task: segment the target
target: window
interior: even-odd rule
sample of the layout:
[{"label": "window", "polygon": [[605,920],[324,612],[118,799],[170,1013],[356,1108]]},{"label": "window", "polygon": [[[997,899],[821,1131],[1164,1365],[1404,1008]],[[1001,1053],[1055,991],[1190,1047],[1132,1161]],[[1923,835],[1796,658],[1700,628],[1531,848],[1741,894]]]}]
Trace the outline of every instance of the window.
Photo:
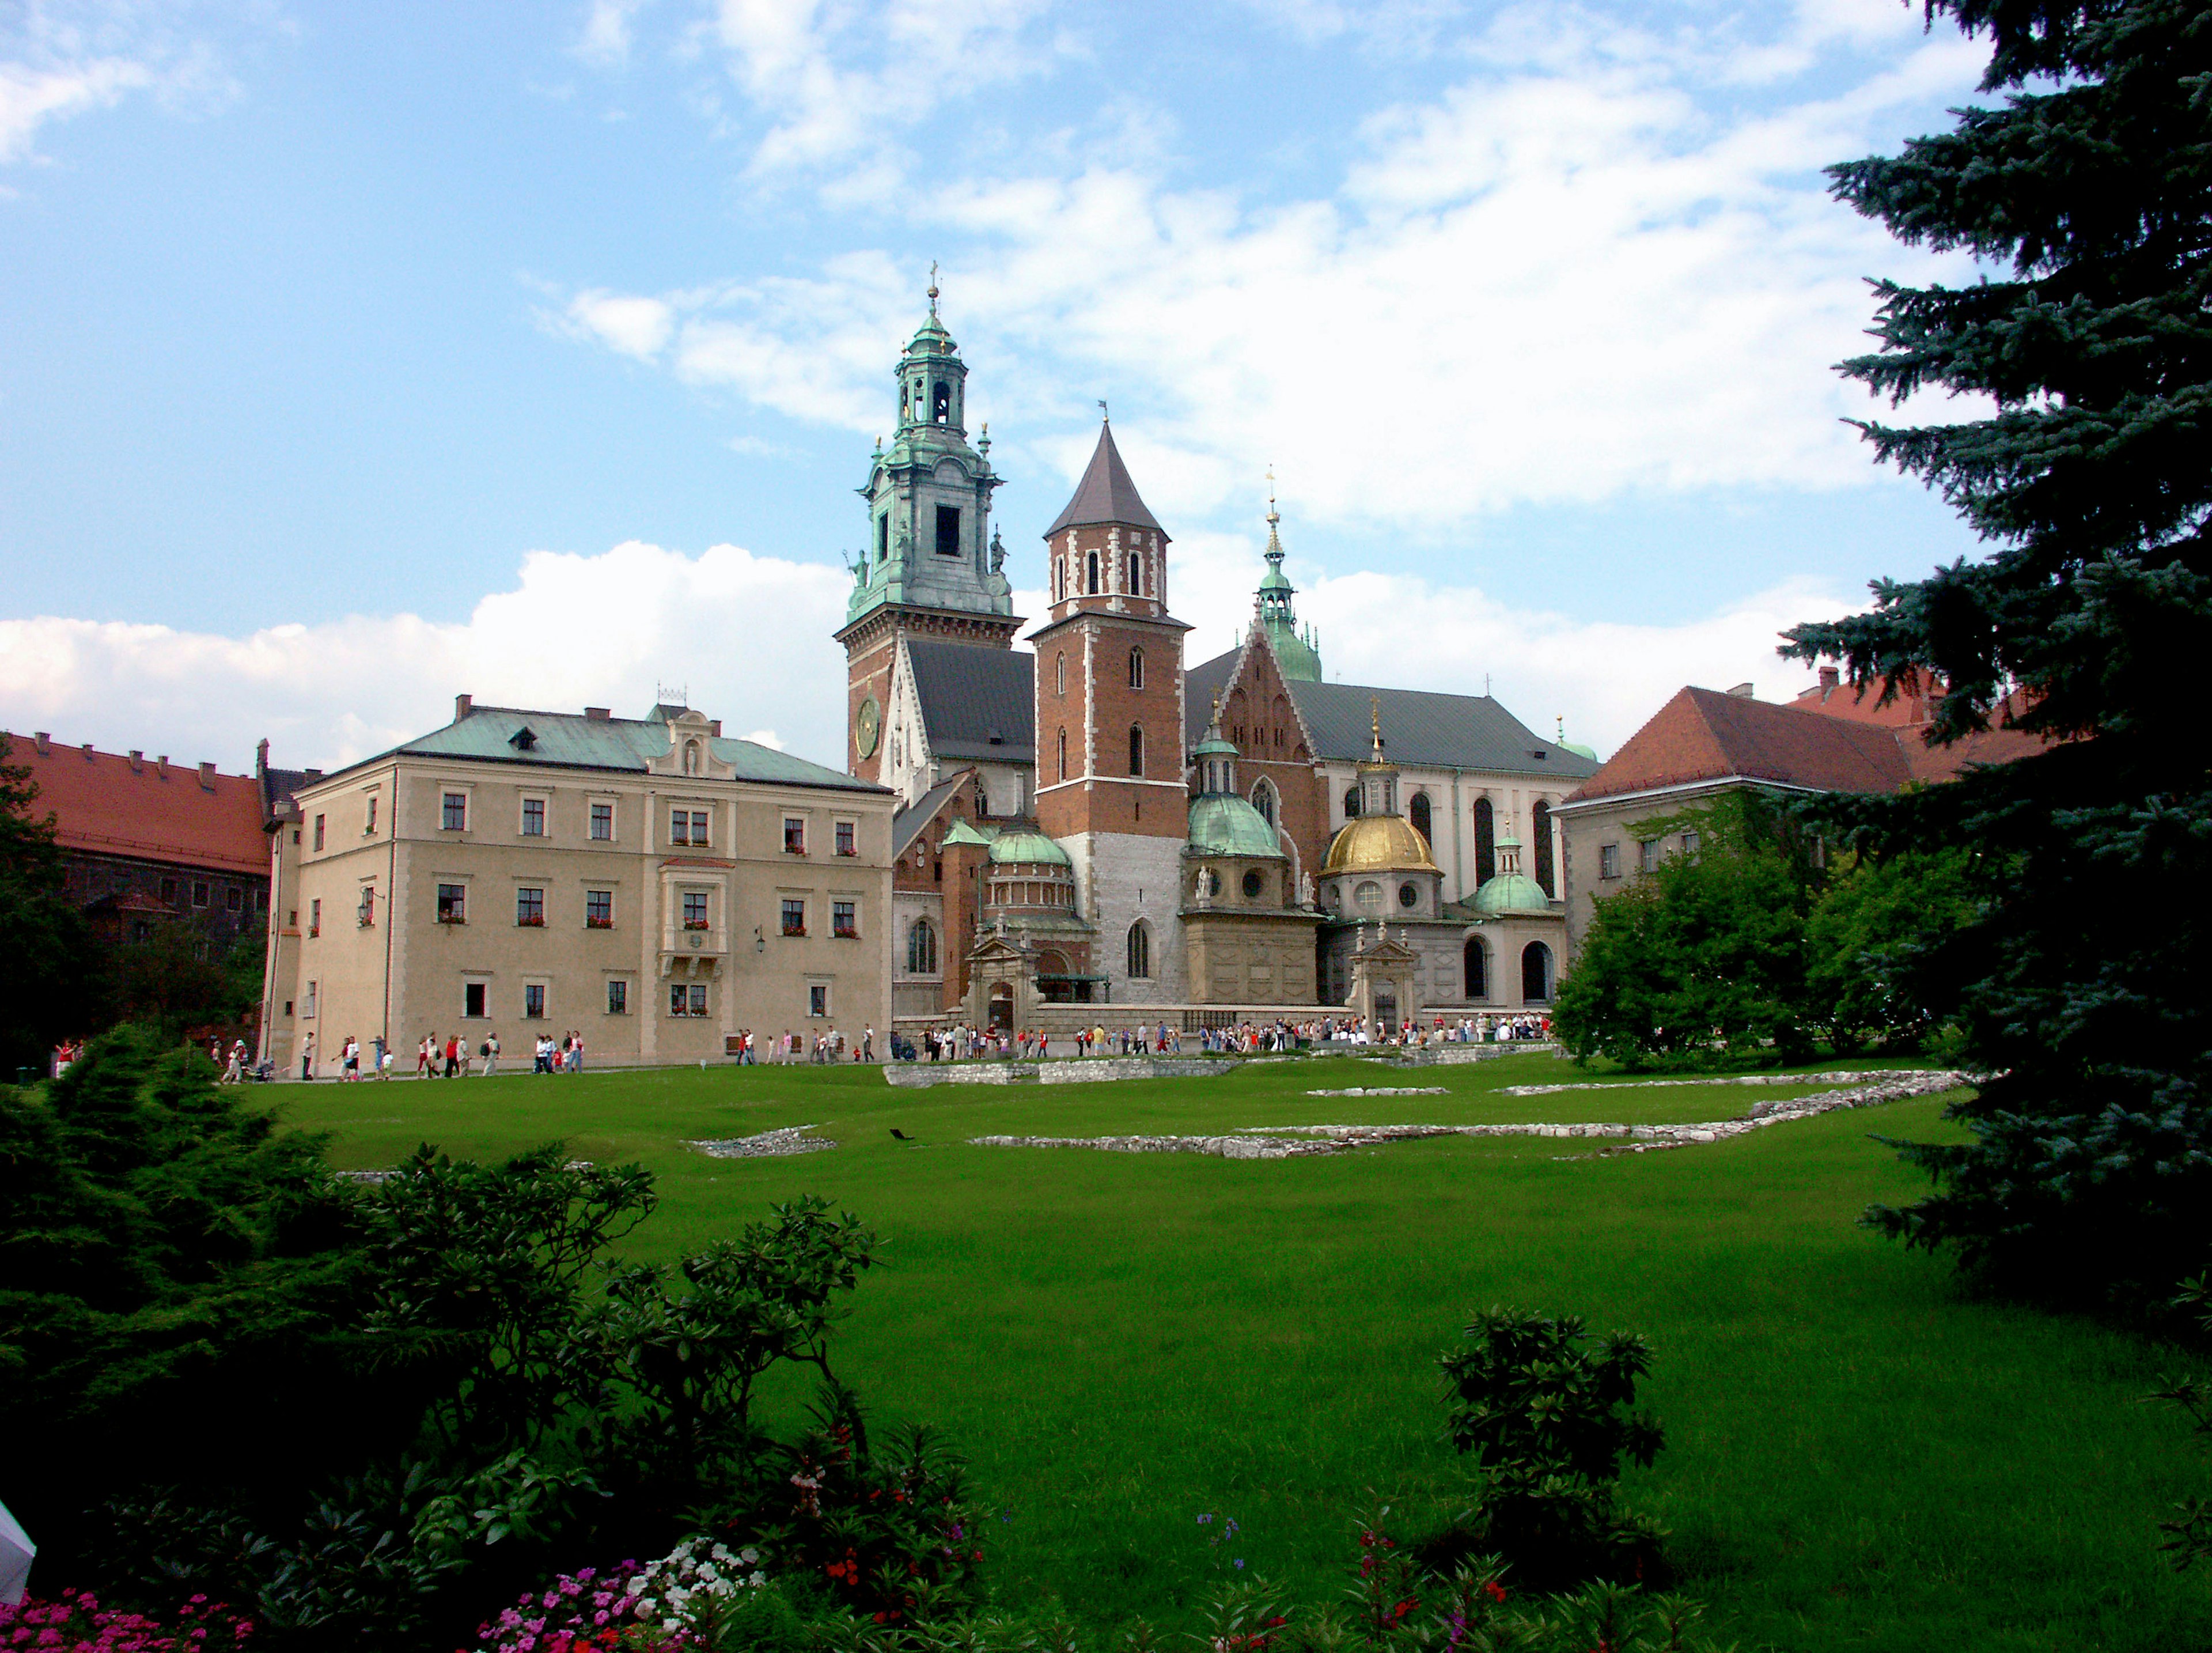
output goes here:
[{"label": "window", "polygon": [[1242,882],[1243,893],[1248,900],[1257,900],[1262,896],[1265,887],[1265,878],[1257,869],[1250,869],[1244,873]]},{"label": "window", "polygon": [[173,902],[177,899],[179,886],[177,878],[165,877],[160,882],[161,898],[165,902]]},{"label": "window", "polygon": [[[1125,590],[1132,594],[1141,594],[1142,586],[1140,556],[1136,551],[1127,553]],[[1141,683],[1132,685],[1141,688]]]},{"label": "window", "polygon": [[360,927],[374,927],[374,920],[375,891],[373,885],[362,889],[357,909],[357,923]]},{"label": "window", "polygon": [[708,1014],[706,986],[702,983],[688,984],[679,982],[670,984],[669,1015],[676,1018],[704,1017]]},{"label": "window", "polygon": [[1619,843],[1610,843],[1601,846],[1599,853],[1599,874],[1601,878],[1613,879],[1620,878],[1620,857]]},{"label": "window", "polygon": [[1357,817],[1360,813],[1360,795],[1358,787],[1354,787],[1346,791],[1343,799],[1343,813],[1347,819]]},{"label": "window", "polygon": [[783,823],[783,848],[786,854],[805,854],[805,823],[802,817],[785,817]]},{"label": "window", "polygon": [[301,1014],[304,1018],[313,1018],[318,1014],[319,982],[311,979],[307,984]]},{"label": "window", "polygon": [[587,927],[601,929],[611,928],[612,925],[612,892],[608,890],[587,890],[586,893],[586,916]]},{"label": "window", "polygon": [[628,1013],[628,981],[621,979],[610,979],[606,984],[606,1013],[612,1015],[624,1015]]},{"label": "window", "polygon": [[1701,846],[1701,836],[1697,830],[1686,830],[1682,835],[1682,846],[1686,856],[1696,856]]},{"label": "window", "polygon": [[237,914],[242,912],[243,902],[243,890],[234,887],[226,890],[226,906],[228,912]]},{"label": "window", "polygon": [[1401,884],[1398,893],[1399,903],[1402,909],[1413,909],[1419,902],[1419,891],[1418,886],[1410,881]]},{"label": "window", "polygon": [[684,891],[682,901],[684,928],[688,931],[708,929],[708,892],[697,890]]},{"label": "window", "polygon": [[1064,696],[1066,690],[1066,659],[1063,652],[1055,655],[1055,665],[1056,694]]},{"label": "window", "polygon": [[1548,1001],[1552,995],[1552,957],[1549,948],[1542,942],[1530,942],[1524,950],[1522,961],[1522,1000],[1532,1003]]},{"label": "window", "polygon": [[857,924],[857,903],[850,901],[833,901],[833,936],[844,939],[856,939],[859,934]]},{"label": "window", "polygon": [[1408,817],[1410,823],[1425,842],[1433,842],[1431,808],[1429,799],[1425,793],[1416,793],[1409,802]]},{"label": "window", "polygon": [[1652,872],[1658,866],[1661,857],[1661,840],[1640,841],[1638,845],[1640,870],[1645,872]]},{"label": "window", "polygon": [[1480,937],[1469,937],[1463,948],[1463,977],[1464,996],[1469,1001],[1480,1000],[1487,996],[1486,954]]},{"label": "window", "polygon": [[1143,690],[1145,684],[1145,662],[1143,650],[1139,647],[1133,647],[1129,652],[1127,664],[1128,686],[1133,690]]},{"label": "window", "polygon": [[888,559],[889,543],[890,515],[887,512],[877,519],[876,544],[878,562],[883,562]]},{"label": "window", "polygon": [[531,983],[524,986],[523,1015],[527,1019],[544,1019],[546,1015],[546,989],[544,984]]},{"label": "window", "polygon": [[1140,726],[1131,726],[1128,739],[1128,774],[1133,777],[1141,777],[1144,772],[1144,735]]},{"label": "window", "polygon": [[1356,887],[1355,903],[1362,912],[1378,912],[1382,905],[1382,891],[1380,884],[1373,881],[1365,881]]},{"label": "window", "polygon": [[208,882],[196,879],[192,884],[191,904],[195,909],[205,909],[210,905],[210,887]]},{"label": "window", "polygon": [[806,933],[805,924],[805,903],[803,898],[783,898],[781,903],[781,932],[786,937],[803,936]]},{"label": "window", "polygon": [[957,558],[961,554],[960,532],[961,514],[960,507],[939,505],[936,508],[935,550],[939,556]]},{"label": "window", "polygon": [[321,902],[319,897],[311,901],[308,934],[310,938],[319,936]]},{"label": "window", "polygon": [[811,984],[809,988],[809,1015],[812,1018],[826,1018],[830,1013],[830,1000],[829,988],[826,984]]},{"label": "window", "polygon": [[1254,787],[1251,796],[1251,801],[1255,810],[1271,827],[1276,824],[1278,806],[1275,791],[1269,781],[1263,777]]},{"label": "window", "polygon": [[692,983],[689,989],[690,1011],[692,1016],[704,1018],[708,1013],[708,988],[704,983]]},{"label": "window", "polygon": [[325,817],[320,813],[314,817],[313,826],[313,849],[317,852],[324,850],[325,837]]},{"label": "window", "polygon": [[1491,800],[1486,795],[1476,799],[1474,809],[1475,842],[1475,875],[1478,885],[1489,880],[1495,873],[1495,811]]},{"label": "window", "polygon": [[1086,554],[1086,590],[1089,594],[1097,594],[1099,590],[1099,560],[1096,550]]},{"label": "window", "polygon": [[466,891],[465,884],[441,883],[437,887],[437,921],[441,923],[459,924],[465,921]]},{"label": "window", "polygon": [[1140,921],[1130,926],[1127,937],[1127,975],[1133,979],[1149,979],[1151,975],[1149,927]]},{"label": "window", "polygon": [[471,1018],[480,1018],[487,1016],[488,983],[481,981],[471,981],[464,984],[464,1017]]},{"label": "window", "polygon": [[540,836],[546,835],[546,803],[543,799],[525,799],[522,803],[521,835]]},{"label": "window", "polygon": [[706,848],[709,845],[708,811],[695,811],[690,814],[690,840],[693,848]]},{"label": "window", "polygon": [[542,927],[544,922],[544,892],[542,888],[519,887],[516,891],[517,925],[522,927]]},{"label": "window", "polygon": [[975,814],[978,819],[988,819],[991,814],[988,793],[982,779],[979,776],[975,788],[973,805]]},{"label": "window", "polygon": [[1547,896],[1556,896],[1551,806],[1547,800],[1538,799],[1532,809],[1532,831],[1534,838],[1534,877]]},{"label": "window", "polygon": [[943,381],[935,381],[932,388],[932,422],[939,424],[949,423],[951,420],[951,389],[948,384]]},{"label": "window", "polygon": [[466,829],[467,794],[458,792],[447,792],[442,794],[441,807],[441,830],[460,832]]},{"label": "window", "polygon": [[600,842],[611,842],[613,838],[613,826],[614,807],[611,803],[593,803],[590,807],[590,820],[589,833],[592,840]]},{"label": "window", "polygon": [[1063,781],[1066,781],[1068,773],[1067,760],[1067,738],[1064,728],[1057,732],[1057,752],[1058,780]]},{"label": "window", "polygon": [[690,841],[689,823],[690,817],[686,811],[678,810],[672,812],[670,819],[669,841],[671,846],[687,846]]},{"label": "window", "polygon": [[364,832],[365,836],[374,835],[377,830],[378,797],[373,794],[367,798]]},{"label": "window", "polygon": [[835,853],[841,856],[851,857],[857,855],[856,834],[856,823],[850,821],[838,821],[835,827]]},{"label": "window", "polygon": [[907,951],[907,971],[914,975],[935,975],[938,969],[937,939],[933,927],[926,919],[917,919],[909,928]]}]

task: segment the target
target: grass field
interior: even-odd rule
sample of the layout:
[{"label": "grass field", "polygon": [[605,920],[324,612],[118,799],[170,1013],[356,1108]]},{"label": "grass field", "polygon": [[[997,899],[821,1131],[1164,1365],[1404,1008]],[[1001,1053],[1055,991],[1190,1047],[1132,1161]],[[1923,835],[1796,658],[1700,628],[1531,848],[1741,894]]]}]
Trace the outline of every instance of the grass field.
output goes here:
[{"label": "grass field", "polygon": [[[2207,1466],[2170,1409],[2138,1404],[2171,1357],[2101,1327],[1962,1298],[1945,1267],[1854,1227],[1869,1200],[1911,1198],[1915,1180],[1867,1134],[1942,1133],[1934,1099],[1826,1115],[1676,1152],[1570,1161],[1547,1139],[1437,1139],[1291,1162],[970,1147],[981,1133],[1212,1133],[1279,1123],[1718,1119],[1790,1090],[1712,1087],[1504,1097],[1502,1086],[1580,1077],[1555,1059],[1530,1055],[1466,1068],[1382,1072],[1349,1059],[1254,1067],[1216,1080],[893,1091],[874,1070],[750,1069],[287,1088],[287,1118],[333,1133],[337,1164],[385,1166],[424,1139],[459,1155],[491,1156],[558,1136],[582,1158],[640,1161],[659,1175],[663,1206],[631,1243],[634,1254],[672,1258],[800,1193],[819,1193],[871,1219],[887,1238],[889,1265],[864,1281],[841,1342],[841,1369],[879,1412],[940,1424],[971,1459],[975,1492],[994,1512],[991,1583],[1010,1604],[1050,1595],[1096,1624],[1140,1615],[1172,1628],[1233,1559],[1312,1599],[1334,1594],[1349,1574],[1348,1518],[1372,1492],[1420,1522],[1458,1508],[1434,1362],[1474,1307],[1508,1301],[1644,1332],[1657,1351],[1646,1398],[1668,1427],[1668,1449],[1628,1487],[1674,1531],[1671,1549],[1723,1637],[1747,1650],[2177,1650],[2212,1646],[2212,1579],[2171,1574],[2154,1552],[2156,1520],[2205,1482]],[[806,1123],[843,1146],[804,1158],[718,1162],[681,1145]],[[1444,1097],[1310,1097],[1310,1086],[1445,1085]],[[1234,1550],[1209,1549],[1203,1511],[1240,1523]]]}]

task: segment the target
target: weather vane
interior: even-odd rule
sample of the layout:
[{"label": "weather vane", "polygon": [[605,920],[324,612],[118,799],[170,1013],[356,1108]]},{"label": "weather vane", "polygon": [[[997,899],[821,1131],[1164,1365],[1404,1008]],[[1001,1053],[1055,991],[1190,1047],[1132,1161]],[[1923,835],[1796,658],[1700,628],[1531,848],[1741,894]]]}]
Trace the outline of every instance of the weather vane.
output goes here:
[{"label": "weather vane", "polygon": [[1101,398],[1097,402],[1102,411],[1102,420],[1109,421],[1107,400]]}]

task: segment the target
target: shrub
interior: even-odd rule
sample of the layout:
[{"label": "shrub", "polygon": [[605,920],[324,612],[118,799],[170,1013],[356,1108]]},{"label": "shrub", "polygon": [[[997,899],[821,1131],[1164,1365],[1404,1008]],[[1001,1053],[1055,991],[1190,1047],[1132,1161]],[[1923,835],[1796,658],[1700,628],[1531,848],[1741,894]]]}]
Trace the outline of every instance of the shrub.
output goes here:
[{"label": "shrub", "polygon": [[194,1595],[176,1610],[173,1629],[144,1614],[104,1607],[94,1595],[66,1589],[58,1599],[27,1597],[15,1604],[0,1603],[0,1649],[35,1649],[40,1653],[239,1653],[248,1645],[254,1626],[224,1603]]},{"label": "shrub", "polygon": [[1472,1552],[1496,1553],[1525,1588],[1551,1592],[1595,1579],[1659,1583],[1661,1528],[1617,1505],[1617,1484],[1624,1462],[1648,1467],[1664,1443],[1659,1424],[1632,1411],[1637,1381],[1649,1368],[1651,1352],[1642,1337],[1615,1331],[1591,1349],[1580,1319],[1497,1308],[1478,1316],[1466,1331],[1473,1346],[1439,1358],[1453,1397],[1447,1422],[1453,1447],[1475,1458],[1479,1480],[1476,1502],[1455,1530],[1428,1546],[1422,1558],[1436,1571]]}]

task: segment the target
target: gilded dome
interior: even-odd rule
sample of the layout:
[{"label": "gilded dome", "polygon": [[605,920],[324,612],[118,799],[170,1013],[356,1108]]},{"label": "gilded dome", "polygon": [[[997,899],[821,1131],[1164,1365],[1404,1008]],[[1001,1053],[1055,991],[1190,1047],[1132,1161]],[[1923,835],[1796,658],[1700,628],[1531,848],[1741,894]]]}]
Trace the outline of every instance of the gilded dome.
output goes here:
[{"label": "gilded dome", "polygon": [[1371,871],[1437,871],[1426,839],[1404,818],[1392,814],[1359,817],[1347,823],[1334,838],[1322,871],[1322,875]]}]

